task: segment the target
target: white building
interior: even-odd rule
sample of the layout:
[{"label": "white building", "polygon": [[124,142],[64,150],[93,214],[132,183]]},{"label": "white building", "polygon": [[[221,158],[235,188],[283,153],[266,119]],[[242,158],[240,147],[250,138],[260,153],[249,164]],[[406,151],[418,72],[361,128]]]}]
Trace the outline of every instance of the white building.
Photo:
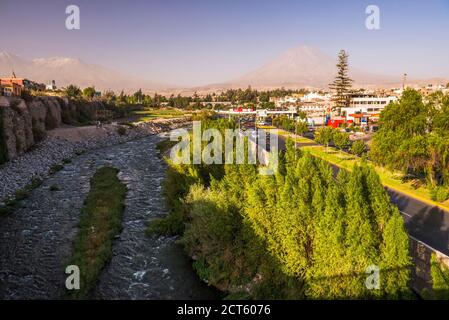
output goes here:
[{"label": "white building", "polygon": [[329,106],[325,104],[315,103],[308,103],[306,104],[301,104],[298,108],[298,110],[308,113],[309,112],[325,112],[329,107]]},{"label": "white building", "polygon": [[51,83],[46,85],[46,90],[50,90],[53,91],[57,89],[55,82],[55,80],[52,80]]},{"label": "white building", "polygon": [[331,97],[331,95],[329,94],[323,94],[316,92],[311,92],[306,94],[301,98],[301,102],[312,102],[329,101]]},{"label": "white building", "polygon": [[269,101],[274,102],[276,108],[281,108],[290,105],[295,104],[300,101],[300,98],[293,96],[285,96],[283,97],[273,97],[269,99],[271,100]]},{"label": "white building", "polygon": [[378,119],[380,113],[389,103],[394,102],[398,100],[398,98],[394,96],[380,96],[373,94],[356,94],[351,96],[349,102],[349,107],[343,108],[341,111],[345,113],[347,121],[353,121],[361,115],[368,117],[372,120]]}]

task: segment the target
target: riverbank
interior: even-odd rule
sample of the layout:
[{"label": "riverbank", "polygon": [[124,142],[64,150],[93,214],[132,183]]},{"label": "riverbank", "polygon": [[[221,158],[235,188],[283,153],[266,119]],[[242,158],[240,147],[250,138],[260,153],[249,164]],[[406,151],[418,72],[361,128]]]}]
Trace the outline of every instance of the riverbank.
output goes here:
[{"label": "riverbank", "polygon": [[89,294],[89,298],[105,300],[114,299],[217,299],[217,293],[200,280],[191,267],[191,260],[184,254],[175,237],[149,237],[145,235],[145,230],[150,222],[167,214],[164,202],[161,185],[164,178],[166,165],[156,149],[157,143],[169,133],[163,133],[90,151],[75,157],[59,171],[44,179],[40,186],[31,191],[29,195],[12,214],[0,217],[0,299],[60,299],[66,297],[65,281],[67,276],[65,269],[71,260],[74,241],[79,230],[80,214],[90,190],[90,180],[98,169],[105,166],[115,167],[119,170],[118,179],[127,186],[127,192],[121,232],[113,241],[111,260],[101,272],[97,284]]},{"label": "riverbank", "polygon": [[13,197],[17,191],[25,189],[29,185],[36,180],[42,180],[50,176],[52,167],[62,164],[70,159],[87,151],[114,145],[119,144],[183,126],[187,123],[188,118],[174,118],[170,119],[158,119],[150,122],[140,123],[130,126],[123,126],[111,124],[100,127],[93,126],[83,127],[63,127],[50,131],[47,138],[38,144],[31,150],[8,162],[0,166],[0,181],[2,181],[0,188],[0,205],[9,198]]}]

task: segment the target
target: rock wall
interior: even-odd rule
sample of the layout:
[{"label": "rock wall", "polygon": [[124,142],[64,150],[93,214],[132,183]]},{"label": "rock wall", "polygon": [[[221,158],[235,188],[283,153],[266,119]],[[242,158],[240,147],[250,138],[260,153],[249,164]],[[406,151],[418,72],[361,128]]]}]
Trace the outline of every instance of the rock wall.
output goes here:
[{"label": "rock wall", "polygon": [[414,238],[410,238],[410,254],[412,258],[413,265],[412,274],[411,285],[412,289],[420,295],[424,296],[426,292],[430,293],[433,291],[432,287],[431,264],[431,257],[433,253],[435,253],[439,261],[449,267],[449,257],[438,251],[428,246],[422,242]]},{"label": "rock wall", "polygon": [[12,97],[0,97],[0,117],[2,131],[0,137],[6,146],[6,158],[11,160],[27,151],[38,142],[44,139],[46,135],[46,131],[59,127],[62,123],[71,124],[75,122],[81,117],[85,120],[92,119],[93,115],[98,108],[103,108],[101,102],[83,103],[83,104],[70,101],[66,98],[52,97],[34,97],[29,101]]},{"label": "rock wall", "polygon": [[[112,124],[103,126],[98,128],[94,126],[87,127],[67,128],[56,131],[50,131],[47,138],[31,150],[0,166],[0,207],[3,205],[5,200],[13,198],[18,190],[22,190],[27,186],[35,179],[46,179],[51,173],[51,168],[55,165],[62,165],[66,159],[70,159],[82,153],[99,148],[106,148],[110,146],[145,137],[151,135],[185,126],[188,122],[188,118],[179,118],[175,119],[163,119],[137,125],[132,127],[128,127],[125,134],[119,134],[118,129],[124,126]],[[67,134],[67,131],[74,132],[78,134]]]}]

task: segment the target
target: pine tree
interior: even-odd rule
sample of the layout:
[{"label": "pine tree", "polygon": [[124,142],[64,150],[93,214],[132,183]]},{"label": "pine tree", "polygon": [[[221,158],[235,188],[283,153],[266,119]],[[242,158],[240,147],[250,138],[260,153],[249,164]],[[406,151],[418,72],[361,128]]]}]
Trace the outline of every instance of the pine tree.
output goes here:
[{"label": "pine tree", "polygon": [[449,300],[449,268],[440,261],[438,259],[434,252],[431,257],[431,268],[432,284],[432,288],[434,292],[435,298],[441,300]]},{"label": "pine tree", "polygon": [[395,299],[400,298],[405,298],[409,297],[410,291],[408,287],[410,276],[410,270],[411,260],[409,254],[409,240],[404,225],[403,220],[397,208],[396,208],[385,226],[383,233],[383,241],[381,247],[381,262],[380,266],[381,278],[380,276],[382,294],[383,298]]},{"label": "pine tree", "polygon": [[341,50],[338,55],[338,61],[336,65],[337,69],[337,74],[333,82],[329,85],[330,89],[334,91],[334,95],[333,99],[334,103],[334,108],[340,115],[341,109],[347,106],[347,96],[352,85],[353,80],[349,77],[348,72],[348,54],[343,50]]},{"label": "pine tree", "polygon": [[345,238],[345,220],[344,195],[341,188],[336,184],[332,184],[327,193],[325,210],[317,223],[314,239],[313,252],[313,263],[307,274],[307,287],[306,294],[309,298],[318,299],[328,299],[339,298],[345,295],[346,282],[344,276],[350,269],[345,256],[346,252],[344,240]]},{"label": "pine tree", "polygon": [[379,265],[378,235],[373,226],[371,218],[371,211],[368,192],[366,184],[366,173],[361,167],[355,166],[349,178],[346,188],[346,201],[347,223],[345,245],[347,249],[346,256],[347,262],[352,265],[350,274],[348,274],[346,293],[347,297],[360,298],[368,297],[371,293],[365,286],[366,270],[370,265]]}]

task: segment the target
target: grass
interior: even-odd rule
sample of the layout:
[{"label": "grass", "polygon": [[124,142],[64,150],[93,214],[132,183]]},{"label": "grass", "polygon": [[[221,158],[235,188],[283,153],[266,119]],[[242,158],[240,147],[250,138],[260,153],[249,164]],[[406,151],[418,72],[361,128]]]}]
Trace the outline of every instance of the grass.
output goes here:
[{"label": "grass", "polygon": [[137,121],[135,122],[146,122],[159,118],[174,118],[179,117],[184,115],[185,114],[181,111],[176,109],[167,108],[163,108],[165,109],[150,109],[139,111],[134,111],[133,114],[134,115],[139,117]]},{"label": "grass", "polygon": [[[430,190],[422,186],[418,186],[412,181],[403,182],[403,175],[401,172],[389,170],[376,165],[371,162],[369,162],[373,167],[380,177],[383,185],[389,188],[421,201],[427,204],[449,210],[449,199],[441,203],[432,200],[431,197]],[[339,167],[351,171],[355,164],[360,164],[362,160],[358,157],[331,147],[327,148],[308,138],[298,136],[296,137],[292,134],[282,129],[278,129],[278,134],[286,137],[290,137],[299,144],[299,147],[303,150],[307,150],[313,155]]]},{"label": "grass", "polygon": [[85,205],[81,211],[79,230],[74,242],[72,258],[69,264],[78,266],[80,270],[80,289],[67,292],[68,297],[76,299],[86,299],[89,293],[96,283],[101,271],[110,259],[112,251],[112,244],[114,237],[120,233],[122,228],[122,218],[125,205],[126,187],[117,177],[118,170],[111,167],[103,167],[98,170],[90,180],[91,189],[85,201]]},{"label": "grass", "polygon": [[159,152],[159,156],[162,156],[175,145],[179,142],[177,141],[172,141],[168,139],[164,139],[166,140],[163,140],[158,143],[157,142],[156,148]]},{"label": "grass", "polygon": [[15,210],[19,208],[21,205],[21,201],[24,200],[30,196],[31,191],[35,189],[41,185],[43,181],[40,179],[33,179],[30,184],[29,184],[23,188],[16,191],[14,197],[12,197],[6,200],[3,205],[0,205],[0,215],[6,215],[11,213]]}]

